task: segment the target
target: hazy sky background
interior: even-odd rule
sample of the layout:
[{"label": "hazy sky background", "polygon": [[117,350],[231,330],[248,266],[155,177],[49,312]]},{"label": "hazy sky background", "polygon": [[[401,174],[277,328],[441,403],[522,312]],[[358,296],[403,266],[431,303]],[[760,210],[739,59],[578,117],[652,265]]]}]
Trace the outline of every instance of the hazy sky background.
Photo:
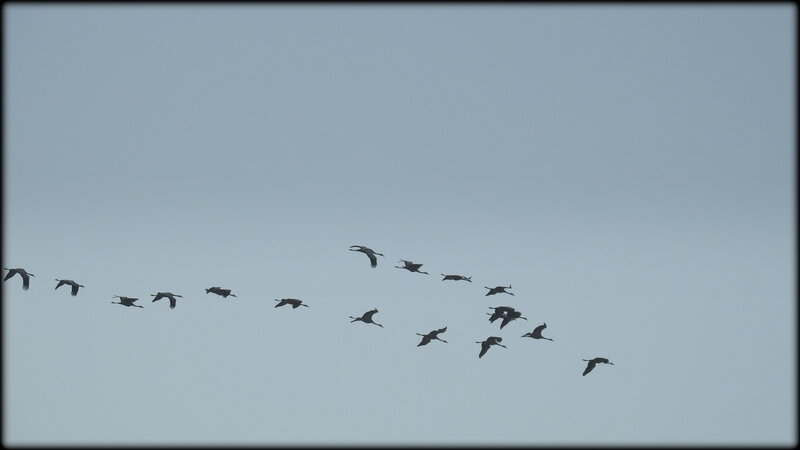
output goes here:
[{"label": "hazy sky background", "polygon": [[[27,292],[17,276],[3,284],[3,444],[92,444],[441,444],[445,445],[794,444],[797,440],[795,314],[796,7],[791,4],[694,6],[420,5],[72,5],[4,3],[3,267],[23,267],[35,275]],[[488,322],[489,306],[513,305],[527,317],[503,328]],[[355,243],[385,254],[375,270],[363,254],[347,251]],[[149,297],[160,290],[183,294],[175,310]],[[445,326],[444,340],[417,348],[418,335]],[[509,348],[494,347],[480,360],[478,342],[494,334]],[[427,276],[393,268],[400,258],[422,263]],[[300,297],[310,308],[274,308],[274,298]],[[553,342],[520,338],[543,321]],[[136,296],[144,309],[110,305],[112,295]],[[349,320],[374,307],[382,328]],[[53,279],[72,278],[85,286],[75,298]],[[613,361],[581,377],[587,359],[598,355]],[[515,295],[486,296],[484,286],[510,285]],[[231,288],[236,299],[204,293],[211,285]],[[441,281],[440,272],[472,276],[473,282]]]}]

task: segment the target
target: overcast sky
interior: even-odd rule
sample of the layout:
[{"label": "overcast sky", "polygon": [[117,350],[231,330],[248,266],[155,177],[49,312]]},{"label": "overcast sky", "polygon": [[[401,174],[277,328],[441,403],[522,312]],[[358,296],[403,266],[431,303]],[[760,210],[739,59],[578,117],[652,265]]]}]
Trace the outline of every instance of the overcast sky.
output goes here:
[{"label": "overcast sky", "polygon": [[[792,445],[797,443],[795,261],[796,7],[792,5],[395,5],[72,5],[4,3],[3,268],[24,268],[35,275],[25,292],[18,275],[3,283],[3,444],[420,445]],[[526,316],[501,329],[485,315],[494,306],[513,306]],[[384,254],[373,269],[365,255],[347,250],[357,243]],[[150,299],[159,290],[181,294],[176,309]],[[382,328],[349,319],[376,307]],[[419,335],[447,326],[441,341],[418,347]],[[551,342],[520,337],[545,321]],[[429,276],[395,268],[400,258],[420,263]],[[480,359],[478,343],[491,335],[504,339]],[[137,297],[142,309],[111,304],[113,295]],[[274,307],[278,298],[301,298],[310,308]],[[54,279],[73,279],[84,286],[75,298]],[[588,358],[613,361],[582,376]],[[512,293],[487,296],[484,288],[510,284]],[[231,289],[236,298],[205,293],[211,285]],[[473,281],[442,281],[441,273],[471,276]]]}]

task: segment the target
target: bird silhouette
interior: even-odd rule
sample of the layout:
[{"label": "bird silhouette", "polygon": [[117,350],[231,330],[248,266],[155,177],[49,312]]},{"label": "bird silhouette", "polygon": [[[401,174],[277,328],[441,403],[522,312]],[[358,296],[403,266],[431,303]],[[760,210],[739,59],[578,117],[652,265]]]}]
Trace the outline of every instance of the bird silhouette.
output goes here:
[{"label": "bird silhouette", "polygon": [[504,328],[510,322],[519,318],[526,320],[528,319],[522,316],[521,312],[518,311],[511,307],[505,306],[499,307],[489,307],[495,310],[494,313],[486,313],[491,316],[489,320],[491,324],[492,323],[499,318],[503,319],[500,326],[500,329]]},{"label": "bird silhouette", "polygon": [[232,294],[230,289],[224,289],[220,287],[212,287],[205,289],[205,290],[207,294],[210,293],[214,293],[223,297],[226,298],[229,296],[234,297],[236,297],[236,295]]},{"label": "bird silhouette", "polygon": [[587,367],[585,369],[583,373],[583,377],[584,376],[593,370],[597,363],[603,363],[608,364],[615,365],[607,359],[601,357],[597,357],[590,360],[586,359],[583,359],[583,361],[588,361]]},{"label": "bird silhouette", "polygon": [[349,250],[352,251],[357,251],[366,254],[369,258],[372,269],[373,268],[377,267],[377,259],[375,255],[384,256],[382,253],[378,253],[367,247],[358,245],[352,245]]},{"label": "bird silhouette", "polygon": [[494,313],[486,313],[491,316],[489,319],[490,323],[493,323],[497,319],[505,317],[506,314],[511,311],[515,311],[514,307],[504,306],[500,306],[496,307],[490,307],[490,309],[494,309]]},{"label": "bird silhouette", "polygon": [[545,322],[535,328],[532,332],[527,333],[521,336],[522,337],[530,337],[536,339],[544,339],[552,341],[554,340],[543,336],[542,335],[542,331],[547,327]]},{"label": "bird silhouette", "polygon": [[494,295],[498,293],[506,293],[511,295],[515,295],[513,293],[509,292],[508,292],[504,289],[511,289],[511,284],[507,287],[501,286],[497,286],[493,288],[491,288],[484,286],[484,287],[490,291],[486,293],[485,296]]},{"label": "bird silhouette", "polygon": [[400,259],[404,264],[404,266],[393,266],[396,268],[405,269],[410,271],[411,272],[415,272],[424,274],[428,274],[428,272],[424,272],[419,270],[419,268],[424,264],[417,264],[406,260]]},{"label": "bird silhouette", "polygon": [[500,344],[503,338],[494,336],[489,336],[486,340],[482,341],[475,341],[481,344],[481,350],[479,354],[479,359],[486,354],[486,353],[492,345],[498,345],[504,348],[508,348],[504,345]]},{"label": "bird silhouette", "polygon": [[79,284],[72,280],[66,280],[54,279],[59,282],[58,283],[55,288],[56,289],[65,284],[67,284],[71,286],[71,294],[72,296],[76,296],[80,287],[84,287],[83,285],[79,285]]},{"label": "bird silhouette", "polygon": [[115,295],[111,298],[118,298],[121,300],[118,302],[111,302],[109,303],[116,304],[120,304],[127,307],[133,306],[134,307],[143,308],[143,306],[136,305],[133,303],[139,299],[137,298],[133,298]]},{"label": "bird silhouette", "polygon": [[162,298],[168,298],[170,302],[170,309],[174,309],[177,301],[175,297],[182,297],[181,295],[173,294],[169,292],[159,292],[156,294],[152,294],[150,295],[156,297],[151,301],[154,302]]},{"label": "bird silhouette", "polygon": [[19,274],[23,281],[22,287],[24,291],[29,289],[29,277],[33,277],[34,275],[21,268],[10,269],[4,268],[4,269],[9,271],[3,280],[6,281],[12,277],[16,274]]},{"label": "bird silhouette", "polygon": [[309,307],[307,304],[303,304],[301,300],[289,298],[284,298],[286,299],[276,299],[274,300],[280,302],[274,306],[277,307],[275,308],[283,306],[287,304],[290,304],[294,310],[300,306]]},{"label": "bird silhouette", "polygon": [[373,321],[373,317],[378,311],[377,309],[373,309],[366,312],[360,317],[348,316],[352,319],[351,323],[357,321],[361,321],[367,323],[371,323],[382,327],[384,326]]},{"label": "bird silhouette", "polygon": [[448,328],[446,327],[440,329],[432,331],[426,334],[415,333],[418,335],[423,337],[421,341],[417,346],[421,346],[426,345],[431,342],[431,340],[435,339],[447,343],[447,341],[443,340],[438,337],[438,334],[445,332]]},{"label": "bird silhouette", "polygon": [[441,274],[443,277],[442,281],[449,280],[462,280],[466,281],[471,282],[471,277],[467,277],[460,275],[449,275]]}]

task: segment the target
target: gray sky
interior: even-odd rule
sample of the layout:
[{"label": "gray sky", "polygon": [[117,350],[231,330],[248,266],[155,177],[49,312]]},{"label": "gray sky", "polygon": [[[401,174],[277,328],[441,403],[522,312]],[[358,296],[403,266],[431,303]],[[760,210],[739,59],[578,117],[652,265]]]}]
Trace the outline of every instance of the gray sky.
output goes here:
[{"label": "gray sky", "polygon": [[[497,6],[69,5],[5,3],[3,267],[23,267],[35,275],[27,292],[17,276],[3,283],[4,445],[93,444],[438,444],[443,445],[796,444],[795,198],[795,7],[789,4],[700,6],[544,5]],[[500,304],[516,307],[527,317],[501,329],[484,314]],[[347,251],[355,243],[385,254],[375,270],[361,253]],[[419,334],[445,326],[444,342],[418,347]],[[160,290],[183,294],[175,310],[149,297]],[[300,297],[310,308],[274,308],[274,298]],[[401,258],[424,264],[425,276],[393,268]],[[479,360],[480,341],[494,334],[509,348],[494,347]],[[349,320],[374,307],[382,328]],[[72,278],[85,286],[74,298],[53,279]],[[112,295],[138,297],[143,309],[111,305]],[[545,321],[551,342],[520,337]],[[582,377],[586,359],[598,356],[614,361]],[[515,295],[486,296],[484,286],[510,285]],[[231,288],[236,299],[204,293],[211,285]],[[472,276],[473,282],[441,281],[440,272]]]}]

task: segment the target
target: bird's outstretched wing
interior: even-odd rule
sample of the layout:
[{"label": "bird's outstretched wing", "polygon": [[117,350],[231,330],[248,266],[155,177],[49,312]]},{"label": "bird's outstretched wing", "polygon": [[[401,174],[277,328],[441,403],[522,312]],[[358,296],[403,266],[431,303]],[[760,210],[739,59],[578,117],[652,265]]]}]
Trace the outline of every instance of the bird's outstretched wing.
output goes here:
[{"label": "bird's outstretched wing", "polygon": [[176,298],[175,298],[171,296],[169,297],[170,303],[170,309],[174,309],[176,306]]},{"label": "bird's outstretched wing", "polygon": [[29,276],[30,274],[25,273],[21,273],[21,275],[23,278],[23,284],[22,286],[23,290],[28,290],[29,288]]},{"label": "bird's outstretched wing", "polygon": [[72,296],[76,296],[78,292],[79,288],[79,286],[77,283],[73,283],[75,284],[72,284],[71,293]]},{"label": "bird's outstretched wing", "polygon": [[589,361],[583,373],[583,377],[584,376],[587,374],[592,371],[596,364],[594,361]]},{"label": "bird's outstretched wing", "polygon": [[491,345],[488,341],[484,341],[482,342],[481,343],[481,350],[479,354],[479,358],[480,358],[486,354]]},{"label": "bird's outstretched wing", "polygon": [[421,341],[417,346],[421,346],[426,345],[431,341],[431,339],[428,335],[424,335]]}]

